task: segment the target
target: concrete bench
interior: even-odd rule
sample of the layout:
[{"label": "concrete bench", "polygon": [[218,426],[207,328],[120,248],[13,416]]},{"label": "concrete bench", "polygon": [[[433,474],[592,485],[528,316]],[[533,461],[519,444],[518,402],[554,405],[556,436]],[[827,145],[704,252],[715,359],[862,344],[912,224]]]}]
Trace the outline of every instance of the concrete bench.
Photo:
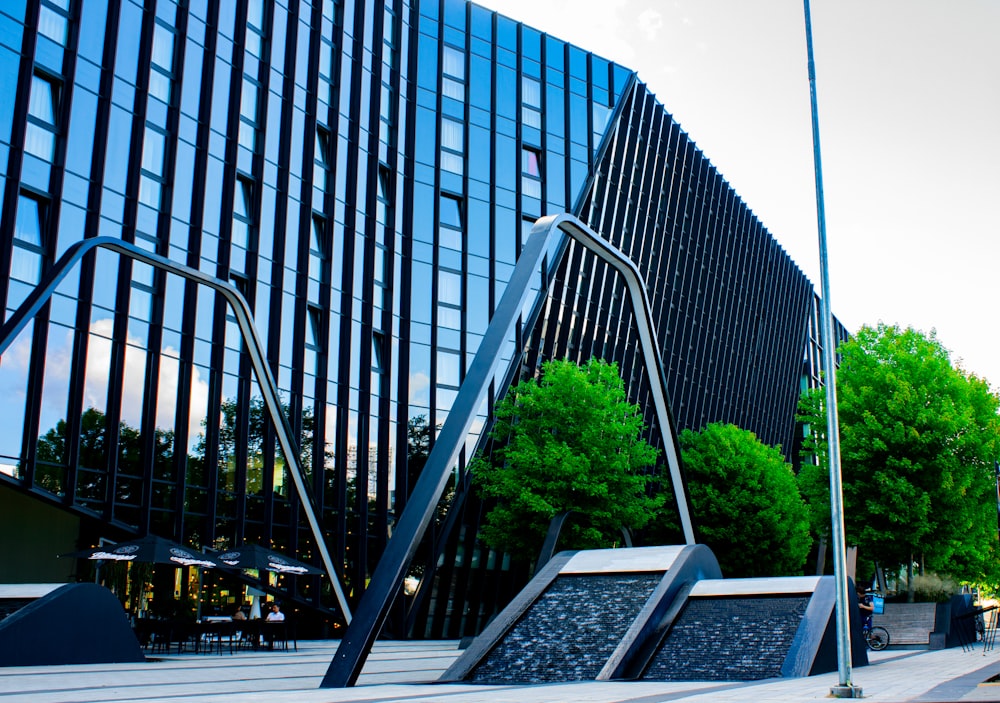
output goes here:
[{"label": "concrete bench", "polygon": [[885,603],[884,614],[877,614],[873,616],[873,625],[885,627],[889,631],[891,645],[930,645],[930,634],[935,631],[937,605],[933,603]]}]

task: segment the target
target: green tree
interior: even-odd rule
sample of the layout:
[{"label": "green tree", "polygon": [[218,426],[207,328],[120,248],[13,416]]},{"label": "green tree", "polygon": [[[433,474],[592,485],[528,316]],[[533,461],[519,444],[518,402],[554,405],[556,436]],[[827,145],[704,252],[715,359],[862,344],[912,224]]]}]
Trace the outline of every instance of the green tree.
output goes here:
[{"label": "green tree", "polygon": [[700,540],[713,550],[728,577],[800,575],[812,542],[806,506],[797,486],[793,470],[778,449],[762,443],[755,434],[731,424],[712,423],[699,432],[684,430],[679,436],[693,518]]},{"label": "green tree", "polygon": [[[836,375],[846,537],[849,544],[857,544],[860,558],[890,566],[920,562],[923,567],[966,580],[995,579],[997,552],[997,515],[995,461],[1000,455],[1000,401],[985,381],[952,365],[950,356],[933,331],[929,336],[913,329],[880,324],[876,327],[866,326],[838,349],[842,359]],[[822,535],[829,532],[829,484],[826,457],[824,390],[806,391],[800,402],[800,418],[809,429],[804,446],[805,465],[800,472],[800,487],[812,507],[814,526]]]},{"label": "green tree", "polygon": [[565,511],[574,511],[561,536],[560,546],[578,548],[608,546],[623,527],[642,528],[663,504],[663,495],[650,496],[646,486],[654,478],[645,470],[655,465],[658,452],[641,437],[643,422],[637,405],[628,403],[617,366],[594,358],[582,367],[569,361],[546,361],[540,381],[529,379],[512,388],[496,409],[496,423],[490,434],[496,445],[489,457],[479,457],[472,463],[473,479],[483,497],[497,501],[486,517],[481,536],[488,545],[529,561],[537,555],[552,517]]}]

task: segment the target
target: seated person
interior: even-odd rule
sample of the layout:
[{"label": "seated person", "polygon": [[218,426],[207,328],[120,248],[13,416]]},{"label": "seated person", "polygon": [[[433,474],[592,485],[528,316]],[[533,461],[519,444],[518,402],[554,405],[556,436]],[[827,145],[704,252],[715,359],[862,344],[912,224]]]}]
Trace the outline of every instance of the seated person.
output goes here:
[{"label": "seated person", "polygon": [[233,613],[231,617],[232,621],[244,621],[247,619],[244,613],[241,608],[237,608]]},{"label": "seated person", "polygon": [[278,603],[272,602],[270,605],[270,610],[266,617],[266,622],[281,622],[285,620],[284,614],[280,610]]},{"label": "seated person", "polygon": [[276,639],[280,640],[284,638],[284,628],[276,626],[284,624],[285,617],[277,603],[272,602],[269,607],[269,611],[265,619],[265,626],[263,629],[263,634],[269,648],[273,648]]}]

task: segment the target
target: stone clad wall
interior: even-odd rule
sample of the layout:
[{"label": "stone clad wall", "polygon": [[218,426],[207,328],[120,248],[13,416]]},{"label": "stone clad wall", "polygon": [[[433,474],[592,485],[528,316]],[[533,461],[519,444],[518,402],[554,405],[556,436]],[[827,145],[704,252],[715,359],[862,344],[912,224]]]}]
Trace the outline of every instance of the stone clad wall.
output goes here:
[{"label": "stone clad wall", "polygon": [[809,596],[782,596],[693,598],[688,601],[643,676],[644,680],[686,681],[748,681],[780,676],[782,667],[809,602]]},{"label": "stone clad wall", "polygon": [[662,577],[661,573],[560,575],[523,617],[474,670],[469,680],[481,683],[543,683],[595,679]]}]

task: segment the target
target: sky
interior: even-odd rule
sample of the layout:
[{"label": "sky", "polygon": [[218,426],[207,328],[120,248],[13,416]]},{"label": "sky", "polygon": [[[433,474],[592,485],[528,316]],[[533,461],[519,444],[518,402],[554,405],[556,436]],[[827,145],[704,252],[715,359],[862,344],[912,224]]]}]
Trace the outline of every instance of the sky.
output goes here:
[{"label": "sky", "polygon": [[[831,304],[835,315],[851,331],[880,322],[936,333],[956,364],[1000,388],[1000,224],[1000,3],[995,0],[811,0],[811,10],[821,148]],[[803,0],[475,0],[480,4],[633,69],[738,193],[816,287],[821,290],[815,177]]]}]

